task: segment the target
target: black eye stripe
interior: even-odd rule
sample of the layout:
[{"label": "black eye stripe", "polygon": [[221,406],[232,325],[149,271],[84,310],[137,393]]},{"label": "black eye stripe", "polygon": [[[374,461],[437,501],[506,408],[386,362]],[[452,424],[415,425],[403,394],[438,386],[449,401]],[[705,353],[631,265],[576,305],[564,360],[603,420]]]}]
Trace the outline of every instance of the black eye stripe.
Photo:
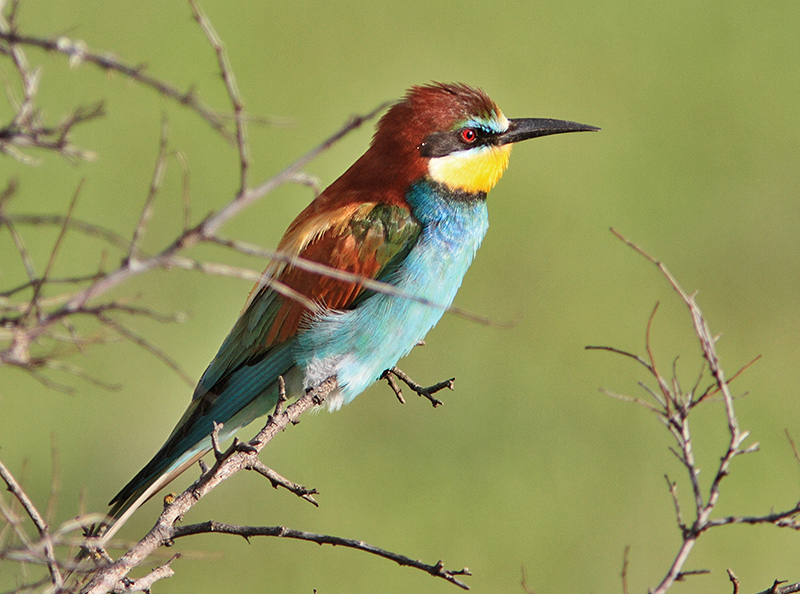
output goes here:
[{"label": "black eye stripe", "polygon": [[422,157],[429,158],[436,158],[445,156],[461,150],[463,150],[493,143],[495,136],[479,128],[468,128],[476,132],[476,138],[470,142],[465,141],[462,135],[465,129],[464,127],[454,131],[436,132],[427,136],[418,148]]}]

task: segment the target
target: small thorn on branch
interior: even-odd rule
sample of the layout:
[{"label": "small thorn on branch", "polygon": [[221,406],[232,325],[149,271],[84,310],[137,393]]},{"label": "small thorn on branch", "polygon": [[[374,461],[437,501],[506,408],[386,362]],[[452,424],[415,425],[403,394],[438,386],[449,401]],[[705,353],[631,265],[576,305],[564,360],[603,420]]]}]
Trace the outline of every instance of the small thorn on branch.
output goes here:
[{"label": "small thorn on branch", "polygon": [[216,460],[219,461],[223,459],[225,455],[221,450],[219,440],[219,432],[222,428],[224,424],[213,422],[213,429],[210,437],[214,454]]},{"label": "small thorn on branch", "polygon": [[173,561],[180,558],[181,554],[177,554],[164,564],[154,569],[147,575],[141,578],[135,580],[125,577],[120,580],[112,592],[122,594],[141,592],[149,593],[153,584],[162,579],[172,577],[175,573],[170,566]]},{"label": "small thorn on branch", "polygon": [[404,372],[396,367],[389,368],[381,375],[381,379],[386,379],[390,387],[398,398],[402,404],[405,402],[400,389],[395,380],[390,376],[395,376],[420,396],[427,398],[431,403],[434,408],[444,403],[432,395],[446,388],[453,391],[455,378],[440,382],[428,387],[424,387],[417,383]]},{"label": "small thorn on branch", "polygon": [[698,575],[711,574],[710,570],[706,569],[702,569],[698,570],[694,570],[682,571],[677,574],[675,581],[684,581],[685,578],[691,576]]},{"label": "small thorn on branch", "polygon": [[780,588],[781,584],[787,583],[787,580],[775,580],[771,588],[767,591],[768,593],[769,594],[782,594],[782,588]]},{"label": "small thorn on branch", "polygon": [[460,570],[449,570],[445,569],[443,561],[439,560],[435,565],[430,567],[429,573],[436,577],[440,577],[456,585],[465,590],[470,589],[467,585],[459,580],[457,580],[455,576],[472,576],[470,570],[466,567]]},{"label": "small thorn on branch", "polygon": [[257,454],[259,450],[249,443],[240,441],[238,438],[234,438],[231,448],[229,448],[229,451],[241,452],[247,454]]},{"label": "small thorn on branch", "polygon": [[282,375],[278,375],[278,400],[275,406],[273,415],[276,416],[280,415],[283,412],[284,406],[287,401],[287,397],[285,381]]}]

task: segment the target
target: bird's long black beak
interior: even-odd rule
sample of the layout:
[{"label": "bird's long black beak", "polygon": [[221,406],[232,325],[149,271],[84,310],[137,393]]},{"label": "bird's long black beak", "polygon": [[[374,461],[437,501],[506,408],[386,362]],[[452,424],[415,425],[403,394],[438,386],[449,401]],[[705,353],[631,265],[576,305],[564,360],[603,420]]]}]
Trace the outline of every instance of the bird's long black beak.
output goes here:
[{"label": "bird's long black beak", "polygon": [[522,118],[518,119],[510,119],[508,129],[500,135],[496,137],[496,142],[501,145],[513,143],[532,138],[561,133],[585,131],[597,131],[601,128],[574,122],[553,119],[537,118]]}]

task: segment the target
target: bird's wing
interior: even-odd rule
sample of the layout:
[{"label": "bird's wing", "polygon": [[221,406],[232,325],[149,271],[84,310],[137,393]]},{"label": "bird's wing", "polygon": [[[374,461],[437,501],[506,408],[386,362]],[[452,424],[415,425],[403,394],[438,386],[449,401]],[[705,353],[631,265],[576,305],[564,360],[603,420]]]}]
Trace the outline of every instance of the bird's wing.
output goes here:
[{"label": "bird's wing", "polygon": [[[263,282],[256,285],[243,312],[201,379],[193,399],[202,398],[204,392],[218,392],[218,385],[244,365],[253,365],[279,345],[294,337],[311,312],[307,309],[310,302],[323,309],[350,309],[364,291],[363,284],[281,263],[268,268]],[[280,254],[322,264],[369,279],[381,280],[387,277],[406,256],[417,240],[422,227],[406,207],[377,203],[362,203],[341,207],[332,212],[322,212],[306,218],[302,212],[277,247]],[[292,299],[291,294],[298,294],[302,299]]]},{"label": "bird's wing", "polygon": [[[274,264],[265,272],[265,280],[255,287],[242,313],[198,383],[190,405],[163,446],[154,457],[111,501],[111,516],[118,517],[132,505],[137,507],[208,451],[207,439],[216,423],[236,421],[237,426],[225,427],[231,431],[265,413],[276,402],[259,402],[258,411],[246,414],[256,398],[275,386],[278,376],[289,372],[293,366],[293,340],[302,324],[309,317],[309,303],[329,309],[348,309],[364,301],[359,295],[368,294],[360,283],[308,271],[286,264]],[[291,226],[279,245],[278,252],[327,265],[371,279],[383,280],[402,262],[418,238],[421,228],[407,207],[378,203],[361,203],[340,207],[333,211],[315,213],[306,209]],[[299,294],[303,299],[292,299],[291,294]]]}]

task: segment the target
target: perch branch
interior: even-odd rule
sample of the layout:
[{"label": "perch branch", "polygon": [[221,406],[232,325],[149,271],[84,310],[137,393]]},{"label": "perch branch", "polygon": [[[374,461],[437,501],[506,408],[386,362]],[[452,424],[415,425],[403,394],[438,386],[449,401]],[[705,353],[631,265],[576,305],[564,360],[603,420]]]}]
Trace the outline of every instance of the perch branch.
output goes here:
[{"label": "perch branch", "polygon": [[177,522],[204,496],[222,482],[234,474],[252,465],[258,454],[272,438],[291,423],[295,423],[302,413],[323,403],[328,394],[337,387],[335,379],[329,378],[313,389],[308,390],[305,394],[281,412],[270,415],[266,424],[258,434],[247,444],[251,448],[246,451],[239,450],[230,452],[228,456],[217,459],[213,466],[182,493],[174,498],[164,509],[153,528],[132,548],[116,561],[98,570],[87,585],[81,590],[82,594],[104,594],[124,585],[125,578],[130,571],[142,563],[146,557],[162,546],[169,544],[174,538]]}]

